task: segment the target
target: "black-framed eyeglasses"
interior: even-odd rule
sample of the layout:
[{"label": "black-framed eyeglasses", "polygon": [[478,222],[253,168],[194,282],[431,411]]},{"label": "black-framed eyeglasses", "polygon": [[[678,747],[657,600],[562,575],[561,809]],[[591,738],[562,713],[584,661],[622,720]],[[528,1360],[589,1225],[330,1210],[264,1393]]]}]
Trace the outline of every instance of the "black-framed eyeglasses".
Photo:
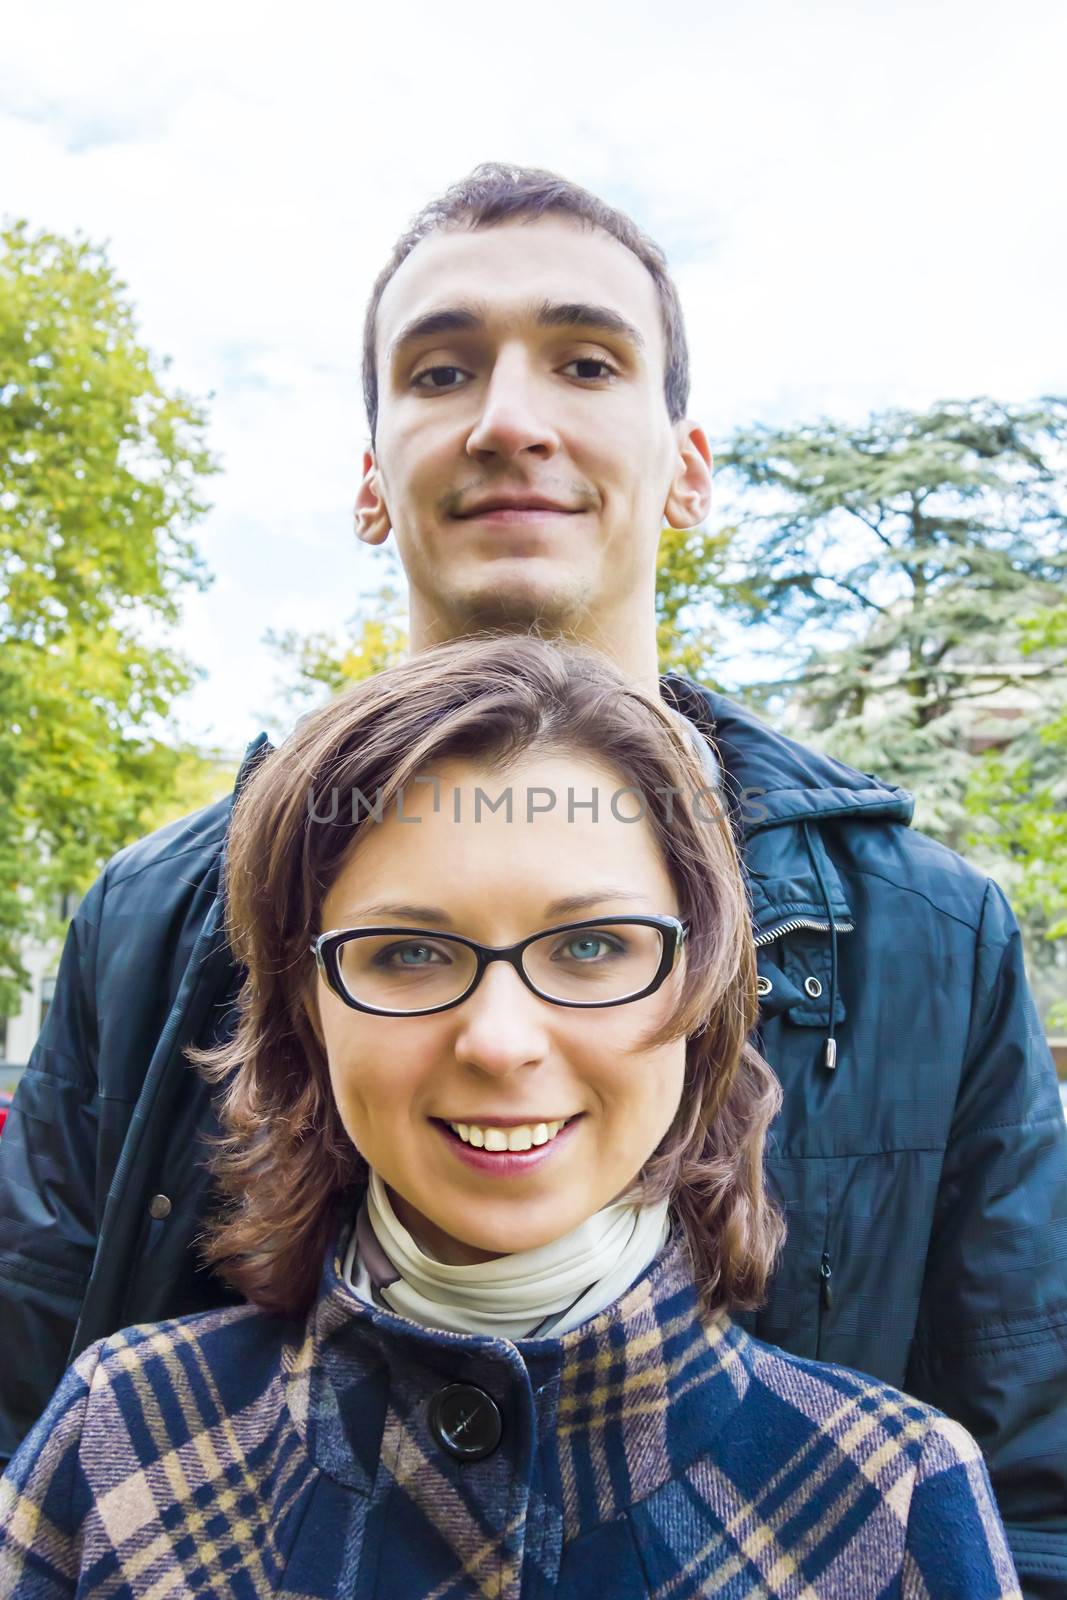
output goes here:
[{"label": "black-framed eyeglasses", "polygon": [[310,946],[324,981],[341,1000],[356,1010],[390,1016],[425,1015],[458,1006],[475,990],[489,964],[500,959],[511,965],[529,990],[551,1004],[584,1009],[612,1006],[642,999],[654,993],[673,970],[690,925],[674,917],[632,915],[562,924],[505,947],[489,947],[459,935],[406,927],[375,927],[329,931],[319,936]]}]

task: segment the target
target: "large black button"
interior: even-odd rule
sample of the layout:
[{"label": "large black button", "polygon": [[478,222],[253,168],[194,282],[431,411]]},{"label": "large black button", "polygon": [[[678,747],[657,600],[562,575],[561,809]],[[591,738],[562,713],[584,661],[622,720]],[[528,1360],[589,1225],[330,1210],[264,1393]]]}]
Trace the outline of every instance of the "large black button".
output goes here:
[{"label": "large black button", "polygon": [[453,1384],[445,1388],[433,1397],[429,1406],[429,1424],[432,1435],[441,1448],[458,1459],[466,1461],[480,1460],[492,1453],[500,1442],[502,1425],[499,1408],[488,1394],[473,1385]]}]

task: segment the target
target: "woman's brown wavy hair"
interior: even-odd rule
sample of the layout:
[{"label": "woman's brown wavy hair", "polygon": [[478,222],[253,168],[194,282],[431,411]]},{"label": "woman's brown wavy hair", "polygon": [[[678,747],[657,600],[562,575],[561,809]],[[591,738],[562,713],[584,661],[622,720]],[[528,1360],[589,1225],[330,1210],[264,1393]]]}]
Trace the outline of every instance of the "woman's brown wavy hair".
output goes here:
[{"label": "woman's brown wavy hair", "polygon": [[245,972],[234,1038],[213,1050],[187,1053],[219,1090],[220,1137],[212,1163],[224,1206],[203,1239],[203,1256],[233,1287],[264,1308],[296,1316],[306,1311],[316,1291],[324,1250],[344,1208],[354,1206],[367,1172],[338,1115],[313,1015],[316,972],[309,945],[320,932],[323,899],[373,816],[384,816],[406,788],[449,759],[465,759],[500,774],[525,754],[568,752],[600,762],[634,792],[619,809],[644,807],[690,928],[677,1010],[647,1045],[687,1037],[684,1092],[673,1125],[639,1176],[647,1200],[669,1196],[689,1250],[704,1309],[758,1305],[782,1237],[782,1223],[764,1188],[763,1153],[766,1131],[781,1102],[777,1079],[748,1040],[756,1019],[755,957],[745,890],[728,815],[715,804],[699,759],[675,718],[602,659],[572,646],[515,636],[454,642],[426,652],[350,689],[303,719],[283,745],[260,762],[234,805],[224,872],[228,941]]}]

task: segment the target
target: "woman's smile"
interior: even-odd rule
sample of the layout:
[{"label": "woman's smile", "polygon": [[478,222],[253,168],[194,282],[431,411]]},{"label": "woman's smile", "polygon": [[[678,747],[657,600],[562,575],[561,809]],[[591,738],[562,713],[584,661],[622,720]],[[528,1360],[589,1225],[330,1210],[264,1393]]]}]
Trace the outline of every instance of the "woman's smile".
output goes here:
[{"label": "woman's smile", "polygon": [[432,1124],[443,1138],[448,1149],[469,1168],[498,1177],[518,1176],[540,1166],[563,1146],[568,1145],[584,1113],[571,1118],[521,1123],[468,1123],[431,1119]]}]

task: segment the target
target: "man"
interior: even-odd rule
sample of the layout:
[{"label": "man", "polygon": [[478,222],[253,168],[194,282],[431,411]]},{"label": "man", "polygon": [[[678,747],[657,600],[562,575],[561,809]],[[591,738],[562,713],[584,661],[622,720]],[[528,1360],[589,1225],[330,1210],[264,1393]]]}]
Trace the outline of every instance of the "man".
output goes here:
[{"label": "man", "polygon": [[[356,511],[358,536],[375,545],[395,534],[409,583],[413,650],[473,631],[536,629],[588,642],[715,740],[722,771],[714,770],[744,848],[760,962],[761,1045],[786,1091],[768,1165],[786,1212],[789,1242],[755,1331],[792,1351],[856,1367],[933,1402],[968,1426],[984,1448],[1028,1596],[1053,1596],[1067,1586],[1067,1138],[1051,1066],[1025,982],[1017,926],[1000,891],[950,852],[908,829],[910,797],[775,734],[735,705],[674,675],[657,678],[653,579],[660,526],[695,526],[709,511],[711,457],[704,434],[687,417],[687,358],[680,308],[660,252],[625,218],[551,174],[486,166],[428,208],[398,245],[373,290],[366,323],[364,385],[371,435]],[[0,1154],[0,1321],[7,1353],[0,1399],[7,1452],[40,1412],[71,1353],[123,1325],[221,1302],[221,1287],[197,1268],[192,1241],[211,1199],[200,1140],[213,1128],[207,1096],[182,1053],[230,1030],[238,977],[221,936],[220,874],[230,801],[162,830],[113,859],[72,923],[52,1011],[19,1090]],[[268,752],[264,735],[250,746],[237,785]]]}]

